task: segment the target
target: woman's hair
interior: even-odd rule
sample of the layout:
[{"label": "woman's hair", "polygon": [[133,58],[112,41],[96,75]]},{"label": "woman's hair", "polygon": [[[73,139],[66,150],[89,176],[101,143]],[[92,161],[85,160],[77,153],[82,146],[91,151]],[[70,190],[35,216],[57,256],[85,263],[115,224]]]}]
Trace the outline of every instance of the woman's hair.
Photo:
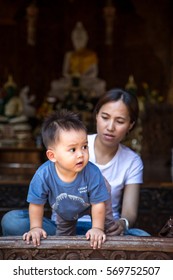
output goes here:
[{"label": "woman's hair", "polygon": [[119,100],[122,100],[125,105],[126,105],[129,112],[130,118],[130,122],[133,123],[133,122],[136,123],[138,118],[139,110],[138,102],[137,97],[133,94],[129,92],[119,88],[114,88],[116,89],[112,89],[107,92],[102,96],[101,96],[96,105],[94,112],[96,116],[103,105],[109,102],[115,102]]},{"label": "woman's hair", "polygon": [[73,130],[78,131],[82,130],[86,132],[87,134],[87,130],[86,127],[82,121],[79,118],[78,114],[72,112],[65,109],[64,109],[60,111],[56,111],[48,115],[45,119],[42,125],[42,129],[41,131],[42,135],[42,139],[45,146],[47,149],[50,145],[54,145],[59,139],[60,134],[62,130],[64,131],[68,131]]}]

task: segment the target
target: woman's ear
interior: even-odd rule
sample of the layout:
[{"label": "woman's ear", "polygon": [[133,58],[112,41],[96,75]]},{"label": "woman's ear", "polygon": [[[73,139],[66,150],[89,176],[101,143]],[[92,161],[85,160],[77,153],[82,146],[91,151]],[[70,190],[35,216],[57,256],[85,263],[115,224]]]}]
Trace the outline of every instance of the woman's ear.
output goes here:
[{"label": "woman's ear", "polygon": [[54,151],[50,149],[49,148],[46,152],[47,157],[50,161],[55,162],[56,160],[54,156]]}]

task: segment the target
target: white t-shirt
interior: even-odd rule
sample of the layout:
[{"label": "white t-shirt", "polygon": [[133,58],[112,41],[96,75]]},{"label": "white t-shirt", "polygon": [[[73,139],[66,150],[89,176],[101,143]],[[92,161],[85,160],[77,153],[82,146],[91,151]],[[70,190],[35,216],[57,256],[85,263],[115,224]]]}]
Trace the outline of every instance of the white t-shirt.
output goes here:
[{"label": "white t-shirt", "polygon": [[125,185],[130,184],[139,184],[143,183],[143,163],[139,155],[127,147],[122,144],[119,144],[119,147],[114,157],[107,164],[103,165],[97,164],[96,162],[94,150],[94,142],[96,137],[96,133],[92,135],[88,135],[88,140],[89,152],[90,156],[89,160],[93,163],[98,166],[101,171],[103,175],[107,180],[111,186],[112,206],[114,219],[118,219],[120,214],[119,211],[120,210],[122,193]]}]

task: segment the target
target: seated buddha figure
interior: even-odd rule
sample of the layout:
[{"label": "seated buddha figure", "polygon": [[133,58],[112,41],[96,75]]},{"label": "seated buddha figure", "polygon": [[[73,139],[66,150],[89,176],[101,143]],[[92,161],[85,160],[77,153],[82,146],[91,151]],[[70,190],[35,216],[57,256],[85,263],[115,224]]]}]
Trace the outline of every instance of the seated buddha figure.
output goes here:
[{"label": "seated buddha figure", "polygon": [[103,94],[106,88],[106,84],[105,81],[98,78],[98,59],[97,54],[93,51],[87,48],[88,35],[81,22],[77,22],[77,23],[73,31],[71,36],[74,48],[74,50],[67,52],[64,57],[63,68],[62,73],[63,77],[57,80],[53,80],[51,83],[51,89],[48,96],[55,96],[61,99],[63,98],[65,90],[67,90],[72,87],[80,87],[84,90],[86,90],[95,97],[97,97]]}]

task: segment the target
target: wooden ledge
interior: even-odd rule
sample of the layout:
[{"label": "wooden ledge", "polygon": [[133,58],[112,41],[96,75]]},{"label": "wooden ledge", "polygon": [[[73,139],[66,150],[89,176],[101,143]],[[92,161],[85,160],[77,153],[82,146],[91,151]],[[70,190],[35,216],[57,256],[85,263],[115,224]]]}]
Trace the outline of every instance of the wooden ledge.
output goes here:
[{"label": "wooden ledge", "polygon": [[66,237],[68,236],[54,237],[49,237],[41,242],[41,246],[34,247],[32,244],[28,245],[21,239],[23,238],[16,236],[18,237],[0,237],[0,259],[32,259],[36,260],[45,259],[59,259],[63,260],[68,259],[78,259],[76,260],[95,259],[109,260],[116,259],[122,260],[147,259],[153,260],[157,259],[160,260],[173,259],[173,238],[145,237],[123,236],[112,237],[108,237],[106,242],[103,244],[102,249],[94,250],[90,247],[89,243],[84,236]]}]

